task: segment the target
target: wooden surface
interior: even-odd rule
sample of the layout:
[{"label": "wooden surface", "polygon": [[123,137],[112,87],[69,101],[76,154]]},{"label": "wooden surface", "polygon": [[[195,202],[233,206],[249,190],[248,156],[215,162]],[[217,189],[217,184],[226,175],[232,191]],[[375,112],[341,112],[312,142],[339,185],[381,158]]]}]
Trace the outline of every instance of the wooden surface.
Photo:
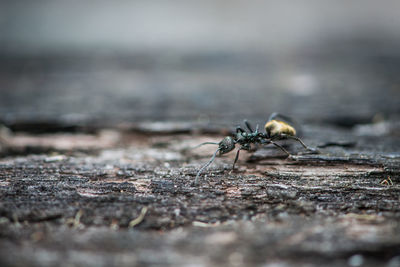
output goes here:
[{"label": "wooden surface", "polygon": [[[272,147],[261,148],[253,153],[242,153],[236,171],[230,172],[235,152],[218,158],[203,174],[199,187],[193,184],[196,173],[216,149],[213,145],[191,150],[187,149],[205,141],[218,141],[224,136],[206,127],[194,132],[181,129],[179,134],[169,131],[176,124],[160,123],[155,129],[153,124],[143,124],[131,127],[97,130],[92,133],[59,133],[43,134],[17,133],[7,136],[8,146],[3,146],[3,157],[0,161],[0,260],[3,266],[84,266],[183,265],[256,266],[265,264],[296,265],[357,266],[398,265],[400,261],[400,179],[399,128],[392,127],[385,135],[374,137],[360,135],[359,130],[346,130],[329,126],[303,125],[304,141],[312,147],[321,146],[319,155],[298,154],[294,160],[286,159],[280,151]],[[285,147],[295,154],[303,152],[301,146],[284,141]]]}]

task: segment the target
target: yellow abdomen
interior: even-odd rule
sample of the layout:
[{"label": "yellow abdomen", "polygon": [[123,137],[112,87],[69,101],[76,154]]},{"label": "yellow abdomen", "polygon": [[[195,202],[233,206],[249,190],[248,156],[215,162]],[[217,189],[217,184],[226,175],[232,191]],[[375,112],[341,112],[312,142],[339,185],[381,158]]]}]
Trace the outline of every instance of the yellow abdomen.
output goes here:
[{"label": "yellow abdomen", "polygon": [[296,134],[296,130],[291,126],[285,122],[276,120],[270,120],[272,121],[268,121],[265,125],[265,130],[267,134],[271,137],[278,136],[276,135],[284,134],[292,136],[295,136]]}]

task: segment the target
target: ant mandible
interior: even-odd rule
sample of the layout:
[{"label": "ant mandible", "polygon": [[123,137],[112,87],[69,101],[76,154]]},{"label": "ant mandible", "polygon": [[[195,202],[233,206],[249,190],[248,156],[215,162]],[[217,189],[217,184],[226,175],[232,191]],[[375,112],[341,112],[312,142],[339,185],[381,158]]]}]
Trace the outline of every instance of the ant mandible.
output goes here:
[{"label": "ant mandible", "polygon": [[248,121],[244,119],[244,123],[249,131],[246,131],[239,126],[236,127],[236,133],[234,137],[228,136],[224,137],[219,143],[211,142],[206,142],[194,147],[196,148],[203,145],[210,144],[218,145],[217,149],[214,153],[209,161],[201,167],[196,176],[195,180],[195,184],[198,184],[199,176],[214,160],[218,153],[220,155],[225,154],[235,149],[237,143],[240,146],[237,152],[233,163],[232,170],[234,170],[235,165],[239,157],[240,150],[244,150],[251,151],[251,144],[272,144],[280,149],[290,157],[293,156],[284,148],[275,142],[278,140],[290,139],[298,141],[305,149],[314,153],[318,153],[318,151],[305,145],[303,141],[298,136],[297,138],[295,128],[287,122],[275,119],[279,117],[287,121],[293,122],[289,117],[275,112],[271,114],[265,126],[265,133],[259,131],[259,125],[257,124],[254,131],[252,127]]}]

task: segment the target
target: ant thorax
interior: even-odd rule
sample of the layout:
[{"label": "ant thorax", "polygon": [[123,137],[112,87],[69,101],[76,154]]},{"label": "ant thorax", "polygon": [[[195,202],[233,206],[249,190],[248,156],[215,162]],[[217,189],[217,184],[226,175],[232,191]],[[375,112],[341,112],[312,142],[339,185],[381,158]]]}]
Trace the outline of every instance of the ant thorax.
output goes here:
[{"label": "ant thorax", "polygon": [[240,132],[236,134],[236,143],[243,144],[247,143],[251,143],[255,142],[256,136],[257,138],[257,133],[250,133],[244,132]]}]

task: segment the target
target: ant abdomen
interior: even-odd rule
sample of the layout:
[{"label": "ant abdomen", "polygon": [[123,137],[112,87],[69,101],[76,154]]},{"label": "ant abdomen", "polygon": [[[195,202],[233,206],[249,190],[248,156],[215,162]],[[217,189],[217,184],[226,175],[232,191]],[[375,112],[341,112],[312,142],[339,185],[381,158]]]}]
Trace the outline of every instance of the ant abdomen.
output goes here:
[{"label": "ant abdomen", "polygon": [[265,125],[265,130],[268,137],[275,137],[284,134],[290,136],[296,136],[296,131],[294,127],[285,122],[276,120],[270,120],[272,121],[268,121]]}]

